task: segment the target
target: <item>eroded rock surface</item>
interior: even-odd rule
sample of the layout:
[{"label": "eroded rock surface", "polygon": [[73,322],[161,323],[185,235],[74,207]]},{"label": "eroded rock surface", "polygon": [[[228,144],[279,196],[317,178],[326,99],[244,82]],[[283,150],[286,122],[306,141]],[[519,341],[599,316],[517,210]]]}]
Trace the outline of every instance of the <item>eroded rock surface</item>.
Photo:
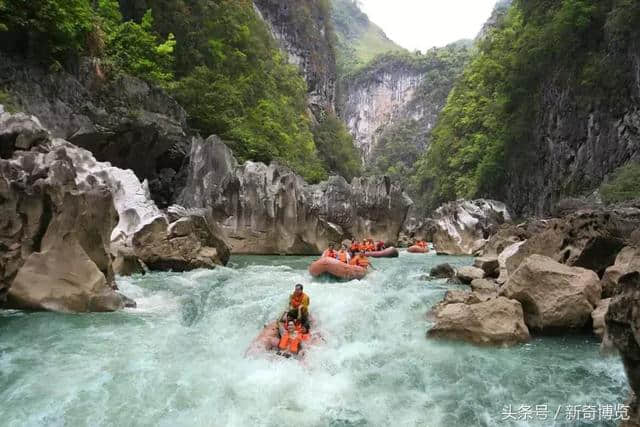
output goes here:
[{"label": "eroded rock surface", "polygon": [[435,311],[435,325],[428,331],[427,336],[434,338],[443,338],[468,341],[476,344],[489,345],[512,345],[528,341],[530,337],[528,329],[525,324],[521,304],[517,301],[501,297],[483,302],[478,302],[471,297],[465,302],[452,302],[459,300],[452,297],[451,303],[446,303]]},{"label": "eroded rock surface", "polygon": [[239,165],[228,147],[213,135],[205,141],[195,141],[192,146],[187,184],[179,200],[180,204],[188,209],[200,209],[206,211],[209,219],[219,225],[224,241],[237,253],[318,254],[331,242],[340,242],[346,239],[369,237],[393,244],[396,240],[411,201],[400,188],[384,177],[357,178],[350,184],[340,177],[335,177],[316,185],[309,185],[300,177],[287,168],[274,163],[268,166],[262,163],[249,162]]},{"label": "eroded rock surface", "polygon": [[587,268],[596,272],[600,275],[604,274],[605,269],[613,264],[619,251],[628,243],[633,231],[640,227],[640,209],[634,208],[620,208],[622,209],[581,211],[563,218],[548,221],[545,230],[530,237],[507,262],[507,269],[510,274],[515,271],[523,260],[533,254],[545,255],[563,264]]},{"label": "eroded rock surface", "polygon": [[16,308],[78,312],[93,311],[111,311],[124,307],[128,300],[116,292],[110,253],[110,234],[118,218],[109,188],[96,182],[89,186],[78,181],[78,171],[70,157],[68,147],[51,139],[42,129],[37,119],[20,114],[11,116],[5,112],[0,118],[0,124],[23,122],[24,134],[16,126],[9,133],[6,127],[1,130],[3,147],[30,148],[30,151],[14,151],[9,159],[0,159],[0,260],[0,295],[5,307]]},{"label": "eroded rock surface", "polygon": [[601,289],[598,276],[592,271],[577,267],[571,267],[559,263],[550,258],[539,255],[533,255],[524,260],[518,269],[510,275],[508,280],[501,290],[499,294],[520,301],[524,310],[526,324],[532,329],[552,331],[583,328],[591,322],[591,314],[601,300]]}]

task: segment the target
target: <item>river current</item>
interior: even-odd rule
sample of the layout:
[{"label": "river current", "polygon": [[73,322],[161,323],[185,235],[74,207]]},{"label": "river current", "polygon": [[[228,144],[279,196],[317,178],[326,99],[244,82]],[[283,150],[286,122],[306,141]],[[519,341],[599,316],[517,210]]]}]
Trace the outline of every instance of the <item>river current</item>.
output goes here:
[{"label": "river current", "polygon": [[[362,281],[336,283],[312,280],[306,269],[312,257],[233,257],[229,267],[185,273],[160,273],[118,279],[122,292],[138,301],[138,308],[115,313],[75,315],[10,311],[0,313],[0,426],[463,426],[492,425],[617,425],[615,421],[566,421],[565,405],[606,405],[624,402],[628,391],[621,361],[599,355],[597,339],[587,336],[534,338],[530,343],[506,349],[478,347],[462,343],[425,339],[429,324],[424,315],[448,290],[464,287],[419,280],[436,263],[447,262],[458,266],[471,264],[471,258],[401,253],[400,258],[372,260],[376,270]],[[243,357],[247,347],[263,326],[284,310],[289,294],[296,283],[303,283],[326,343],[310,350],[304,365],[294,360]],[[513,421],[508,411],[524,406],[546,405],[550,414]]]}]

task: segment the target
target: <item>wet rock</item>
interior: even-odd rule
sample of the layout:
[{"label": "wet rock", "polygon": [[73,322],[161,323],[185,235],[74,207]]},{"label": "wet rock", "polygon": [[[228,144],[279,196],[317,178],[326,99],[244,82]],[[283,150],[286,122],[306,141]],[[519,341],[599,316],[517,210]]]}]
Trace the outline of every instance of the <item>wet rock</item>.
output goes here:
[{"label": "wet rock", "polygon": [[485,276],[485,272],[481,269],[474,267],[470,266],[466,266],[458,269],[456,273],[456,277],[464,284],[469,284],[475,279],[483,279]]},{"label": "wet rock", "polygon": [[523,311],[519,302],[502,297],[493,300],[471,304],[455,303],[445,305],[435,312],[435,324],[427,333],[428,337],[461,340],[484,345],[502,345],[506,346],[526,342],[530,338],[528,329],[524,322]]},{"label": "wet rock", "polygon": [[49,139],[48,133],[42,126],[37,118],[21,113],[16,114],[0,114],[0,158],[9,158],[17,150],[29,150],[34,146],[44,142]]},{"label": "wet rock", "polygon": [[121,276],[130,276],[136,274],[145,274],[146,272],[145,268],[142,262],[135,254],[131,253],[126,254],[121,252],[114,258],[113,264],[113,269],[115,274]]},{"label": "wet rock", "polygon": [[640,272],[631,272],[619,278],[619,285],[610,303],[609,308],[605,316],[606,327],[610,338],[622,357],[631,389],[631,395],[629,403],[631,409],[630,413],[631,419],[622,425],[635,426],[640,424],[640,403],[638,397],[640,393],[640,309]]},{"label": "wet rock", "polygon": [[165,218],[158,218],[151,223],[144,226],[133,235],[132,243],[136,256],[152,270],[161,270],[186,271],[201,268],[214,268],[218,265],[224,265],[228,260],[228,251],[219,253],[217,247],[227,248],[225,244],[211,234],[205,220],[196,223],[197,216],[189,219],[193,230],[187,235],[171,235]]},{"label": "wet rock", "polygon": [[607,298],[613,296],[620,277],[633,271],[640,271],[640,249],[633,247],[626,247],[621,250],[617,256],[614,264],[606,269],[601,280],[601,286],[603,290],[603,297]]},{"label": "wet rock", "polygon": [[485,277],[492,277],[497,278],[499,274],[499,262],[497,257],[479,257],[474,260],[474,267],[482,269],[485,273]]},{"label": "wet rock", "polygon": [[627,243],[633,231],[640,226],[640,209],[634,208],[624,208],[624,209],[581,211],[561,219],[548,220],[547,228],[542,232],[530,237],[507,262],[507,269],[510,274],[516,270],[522,261],[532,254],[544,255],[566,265],[582,267],[595,271],[601,276],[607,267],[613,264],[618,253]]},{"label": "wet rock", "polygon": [[591,320],[591,314],[601,300],[601,288],[597,275],[592,271],[577,267],[570,267],[559,263],[550,258],[539,255],[532,255],[526,259],[514,273],[510,275],[508,280],[501,290],[500,295],[521,301],[524,311],[526,324],[532,329],[548,331],[584,328]]},{"label": "wet rock", "polygon": [[430,277],[433,278],[440,279],[447,278],[451,278],[455,276],[455,271],[452,266],[447,263],[443,263],[445,264],[440,264],[434,267],[430,271]]},{"label": "wet rock", "polygon": [[274,163],[268,166],[261,163],[248,162],[239,166],[230,149],[216,137],[211,137],[204,142],[194,141],[191,152],[187,185],[180,198],[180,205],[187,209],[199,209],[205,212],[210,223],[219,225],[222,237],[235,253],[312,254],[322,253],[329,243],[365,236],[391,243],[395,242],[411,202],[398,186],[385,177],[356,178],[350,185],[342,177],[335,177],[316,185],[309,185],[300,177],[287,168]]}]

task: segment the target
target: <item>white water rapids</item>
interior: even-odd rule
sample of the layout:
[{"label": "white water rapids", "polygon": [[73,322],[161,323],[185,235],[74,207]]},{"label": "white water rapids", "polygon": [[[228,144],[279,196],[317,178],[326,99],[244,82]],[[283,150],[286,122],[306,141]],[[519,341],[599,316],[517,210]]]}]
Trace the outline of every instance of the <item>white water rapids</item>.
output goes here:
[{"label": "white water rapids", "polygon": [[[377,270],[361,281],[338,283],[312,281],[306,270],[313,257],[233,257],[231,267],[207,271],[156,274],[118,279],[122,292],[138,301],[138,308],[116,313],[76,315],[11,311],[0,314],[0,426],[432,426],[503,425],[503,407],[548,404],[549,409],[568,404],[618,404],[626,400],[627,384],[619,359],[599,356],[597,339],[587,336],[535,338],[528,344],[507,349],[483,348],[461,343],[425,339],[429,324],[424,315],[452,286],[418,279],[436,263],[470,264],[471,258],[434,257],[402,253],[399,259],[373,260]],[[263,326],[284,310],[288,295],[299,281],[311,297],[311,308],[327,341],[309,352],[305,366],[294,360],[271,361],[265,358],[243,358],[246,348]],[[522,420],[521,425],[577,425],[561,421]]]}]

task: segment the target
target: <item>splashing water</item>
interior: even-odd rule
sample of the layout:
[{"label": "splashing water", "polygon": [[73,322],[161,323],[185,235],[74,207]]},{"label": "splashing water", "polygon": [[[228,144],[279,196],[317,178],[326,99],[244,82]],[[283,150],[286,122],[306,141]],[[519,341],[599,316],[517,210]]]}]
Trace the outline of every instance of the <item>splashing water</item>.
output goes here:
[{"label": "splashing water", "polygon": [[[435,264],[469,265],[471,258],[435,257],[402,253],[400,258],[373,260],[376,270],[364,280],[338,283],[312,281],[306,270],[313,257],[234,257],[232,267],[186,273],[165,273],[119,279],[121,290],[138,302],[138,308],[110,314],[67,315],[50,313],[3,312],[0,316],[0,424],[8,426],[42,425],[91,426],[105,425],[168,426],[429,426],[504,425],[504,406],[548,405],[551,419],[559,405],[614,404],[625,401],[627,389],[623,368],[617,358],[604,358],[598,354],[598,341],[586,336],[536,338],[528,344],[508,349],[483,348],[461,343],[425,339],[429,325],[424,314],[451,288],[464,288],[418,279]],[[290,292],[296,282],[304,283],[311,300],[311,310],[328,342],[309,351],[305,365],[297,361],[242,357],[247,347],[262,327],[284,310]],[[519,425],[573,425],[560,415],[557,421],[524,420]]]}]

